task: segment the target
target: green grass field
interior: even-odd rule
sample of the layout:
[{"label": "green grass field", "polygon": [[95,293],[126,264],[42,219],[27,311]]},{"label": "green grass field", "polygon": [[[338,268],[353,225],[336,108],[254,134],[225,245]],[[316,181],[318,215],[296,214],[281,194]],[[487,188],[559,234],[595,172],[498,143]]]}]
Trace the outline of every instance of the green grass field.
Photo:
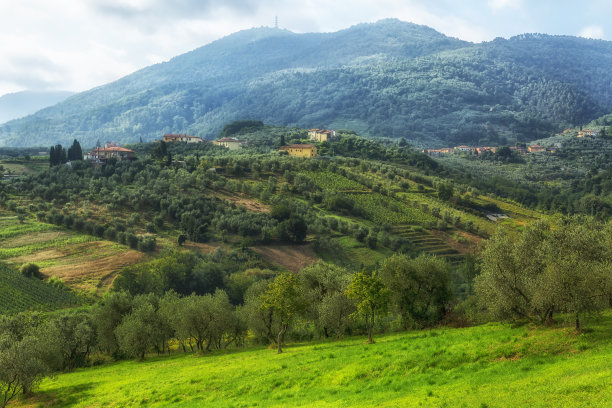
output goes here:
[{"label": "green grass field", "polygon": [[362,337],[306,344],[289,344],[284,354],[277,355],[274,350],[259,348],[221,352],[201,356],[188,354],[148,358],[145,362],[129,361],[110,364],[56,376],[43,382],[33,398],[17,402],[16,406],[85,407],[160,406],[187,407],[448,407],[609,407],[612,403],[612,312],[589,322],[587,332],[576,335],[569,326],[552,328],[514,327],[504,324],[490,324],[472,328],[419,331],[378,336],[376,344],[366,345]]}]

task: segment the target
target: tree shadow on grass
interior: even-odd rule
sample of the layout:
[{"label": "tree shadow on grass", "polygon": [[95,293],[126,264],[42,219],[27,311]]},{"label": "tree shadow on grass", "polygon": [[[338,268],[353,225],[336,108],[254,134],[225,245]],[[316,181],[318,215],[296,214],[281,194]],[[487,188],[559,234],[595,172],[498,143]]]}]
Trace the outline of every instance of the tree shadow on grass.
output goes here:
[{"label": "tree shadow on grass", "polygon": [[95,387],[95,382],[93,382],[92,382],[56,388],[50,391],[37,393],[36,392],[30,397],[23,401],[30,405],[34,405],[48,407],[67,407],[75,405],[86,399],[89,395],[89,391]]}]

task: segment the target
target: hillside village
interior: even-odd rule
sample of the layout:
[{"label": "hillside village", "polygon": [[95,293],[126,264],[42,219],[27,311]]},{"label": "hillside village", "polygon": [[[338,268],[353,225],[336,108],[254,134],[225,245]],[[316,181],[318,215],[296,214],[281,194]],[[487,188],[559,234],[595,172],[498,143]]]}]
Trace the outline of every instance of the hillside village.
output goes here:
[{"label": "hillside village", "polygon": [[[494,154],[503,146],[489,146],[481,147],[475,146],[461,145],[450,148],[430,149],[421,149],[421,152],[433,157],[440,157],[444,155],[459,154],[477,155],[490,154]],[[518,144],[515,146],[508,146],[509,150],[522,155],[530,153],[542,153],[555,154],[562,145],[561,143],[557,142],[551,146],[547,147],[536,144],[529,145],[523,144]],[[566,129],[559,135],[572,135],[572,132],[576,138],[593,138],[606,135],[606,130],[603,126],[601,130],[589,129],[584,129],[580,128],[579,130]]]}]

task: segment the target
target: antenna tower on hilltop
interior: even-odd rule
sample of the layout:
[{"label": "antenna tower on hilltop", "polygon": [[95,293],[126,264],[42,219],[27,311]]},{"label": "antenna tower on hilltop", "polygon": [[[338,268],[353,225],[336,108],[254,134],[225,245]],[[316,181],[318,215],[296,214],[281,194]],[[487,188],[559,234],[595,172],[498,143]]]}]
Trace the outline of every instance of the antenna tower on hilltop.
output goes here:
[{"label": "antenna tower on hilltop", "polygon": [[274,28],[277,29],[279,28],[278,23],[278,16],[275,16],[274,23]]}]

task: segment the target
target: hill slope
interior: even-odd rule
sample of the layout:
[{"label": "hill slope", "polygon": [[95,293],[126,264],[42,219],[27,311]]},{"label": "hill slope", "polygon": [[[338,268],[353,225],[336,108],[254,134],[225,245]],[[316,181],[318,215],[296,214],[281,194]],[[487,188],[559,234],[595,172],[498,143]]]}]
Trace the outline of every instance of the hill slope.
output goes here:
[{"label": "hill slope", "polygon": [[608,68],[612,60],[612,42],[541,35],[527,35],[480,44],[473,44],[446,37],[430,28],[393,20],[384,20],[377,23],[359,25],[335,33],[317,34],[295,34],[285,30],[261,28],[239,32],[161,64],[151,66],[110,84],[80,94],[59,105],[0,127],[0,145],[21,145],[66,143],[77,137],[84,145],[92,145],[99,139],[125,142],[156,139],[165,132],[186,132],[214,138],[225,123],[235,119],[257,119],[276,124],[292,126],[350,128],[371,136],[405,137],[419,143],[431,145],[453,142],[479,142],[527,140],[548,136],[562,125],[584,123],[612,110],[612,95],[607,91],[612,75]]},{"label": "hill slope", "polygon": [[446,329],[395,334],[377,338],[377,344],[366,345],[363,338],[290,346],[280,356],[268,349],[222,352],[204,356],[182,355],[152,358],[144,362],[123,362],[59,375],[42,383],[35,401],[47,406],[77,407],[94,406],[171,406],[185,407],[208,406],[223,407],[246,406],[284,407],[291,406],[361,407],[436,406],[554,407],[571,406],[608,406],[612,401],[609,379],[612,373],[609,368],[611,319],[609,313],[591,332],[578,336],[563,328],[535,329],[496,324],[464,329]]}]

